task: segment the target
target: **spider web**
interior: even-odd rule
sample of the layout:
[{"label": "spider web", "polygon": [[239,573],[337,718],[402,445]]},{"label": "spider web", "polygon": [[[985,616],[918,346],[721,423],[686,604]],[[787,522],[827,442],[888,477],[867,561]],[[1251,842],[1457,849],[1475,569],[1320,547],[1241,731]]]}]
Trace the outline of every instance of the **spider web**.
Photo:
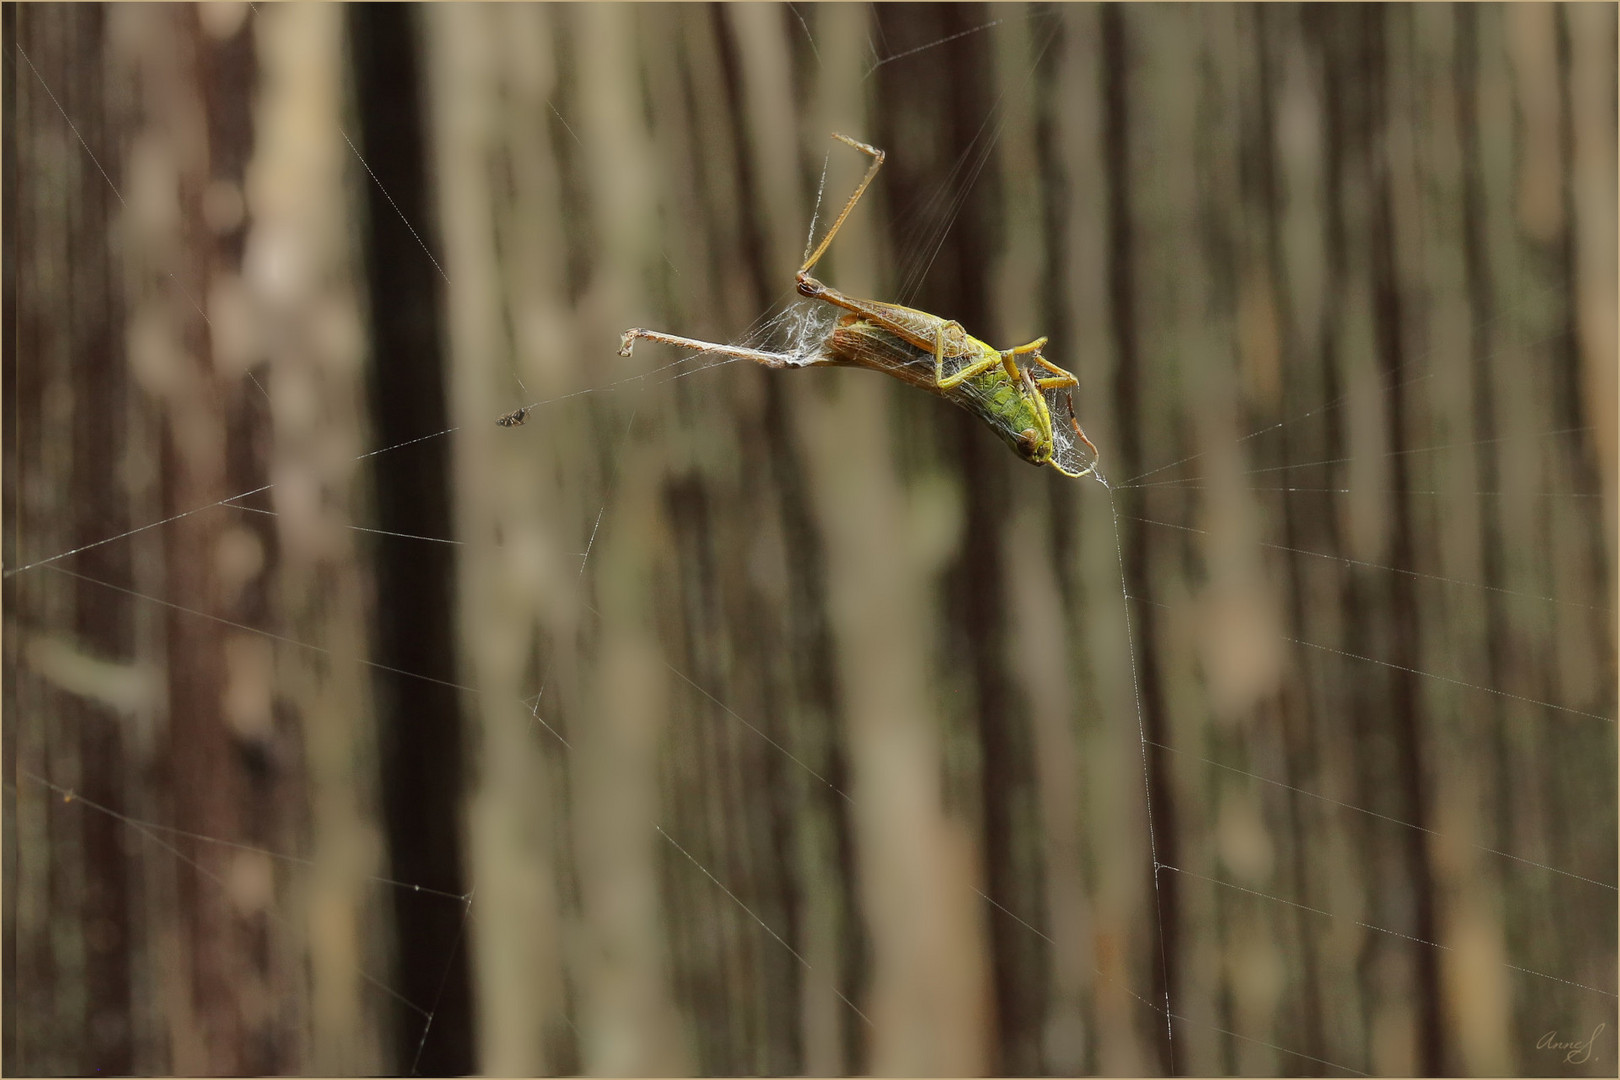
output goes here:
[{"label": "spider web", "polygon": [[[1453,953],[1455,946],[1411,934],[1400,925],[1388,925],[1352,907],[1332,908],[1281,889],[1249,887],[1241,876],[1221,872],[1205,873],[1196,867],[1212,865],[1209,859],[1165,862],[1159,848],[1159,837],[1172,826],[1153,818],[1154,808],[1163,798],[1164,774],[1155,772],[1169,761],[1194,763],[1210,775],[1222,774],[1244,778],[1257,790],[1273,789],[1296,801],[1305,800],[1349,818],[1366,819],[1393,835],[1417,831],[1432,845],[1451,840],[1498,860],[1508,867],[1503,873],[1539,873],[1557,881],[1560,888],[1596,890],[1610,897],[1615,892],[1613,865],[1564,864],[1465,839],[1474,830],[1469,822],[1449,822],[1440,827],[1413,822],[1346,800],[1307,784],[1290,783],[1279,777],[1285,772],[1253,763],[1242,753],[1226,759],[1167,734],[1156,739],[1148,726],[1153,707],[1143,702],[1144,677],[1137,665],[1144,651],[1142,612],[1174,613],[1185,605],[1185,595],[1176,595],[1176,582],[1142,581],[1154,595],[1131,592],[1129,525],[1184,536],[1208,537],[1218,532],[1218,525],[1192,523],[1164,498],[1152,503],[1153,513],[1132,497],[1154,491],[1171,494],[1206,491],[1219,484],[1234,484],[1227,451],[1281,445],[1281,462],[1236,470],[1235,483],[1250,496],[1285,499],[1301,496],[1355,496],[1362,488],[1335,478],[1353,458],[1290,460],[1287,436],[1297,430],[1335,423],[1335,416],[1350,407],[1352,392],[1324,398],[1240,436],[1228,436],[1215,447],[1161,462],[1149,455],[1135,475],[1105,491],[1088,486],[1071,496],[1071,505],[1086,515],[1099,515],[1110,523],[1119,570],[1121,608],[1104,616],[1123,636],[1127,646],[1133,707],[1122,714],[1114,710],[1105,717],[1111,724],[1135,724],[1143,778],[1141,807],[1147,851],[1142,854],[1151,872],[1155,909],[1152,918],[1154,961],[1161,985],[1120,980],[1120,967],[1091,964],[1091,973],[1125,993],[1163,1031],[1165,1063],[1171,1068],[1187,1067],[1176,1048],[1195,1031],[1216,1032],[1237,1043],[1272,1051],[1284,1072],[1310,1064],[1353,1074],[1371,1070],[1366,1061],[1325,1058],[1246,1033],[1235,1019],[1185,1013],[1177,1003],[1166,941],[1167,921],[1175,922],[1163,903],[1161,887],[1167,878],[1181,878],[1209,885],[1213,893],[1231,893],[1232,910],[1249,901],[1275,919],[1302,914],[1319,920],[1323,937],[1343,934],[1345,926],[1393,939],[1414,949]],[[642,405],[676,381],[735,361],[698,354],[562,394],[527,401],[528,425],[544,424],[569,410],[585,410],[604,400],[625,400],[628,406],[612,415],[614,435],[599,448],[603,456],[622,467],[604,471],[600,506],[578,553],[580,577],[593,570],[593,553],[615,527],[617,486],[625,483],[623,464],[631,453]],[[22,798],[29,784],[74,811],[99,815],[116,823],[161,857],[180,861],[223,892],[233,885],[213,875],[184,842],[252,851],[293,868],[311,864],[305,857],[240,843],[229,837],[204,836],[125,814],[119,808],[89,798],[54,778],[44,763],[16,761],[14,798]],[[1285,633],[1281,639],[1305,653],[1321,653],[1321,660],[1358,670],[1396,670],[1423,682],[1440,683],[1532,717],[1556,716],[1567,722],[1613,725],[1613,713],[1503,688],[1468,672],[1400,664],[1379,656],[1373,648],[1356,651]],[[1290,558],[1334,563],[1379,580],[1416,579],[1437,593],[1436,605],[1445,605],[1447,597],[1488,593],[1546,610],[1576,609],[1613,617],[1601,599],[1573,597],[1564,589],[1541,592],[1414,569],[1409,566],[1302,547],[1280,532],[1254,541],[1261,549]],[[785,924],[766,916],[743,882],[730,878],[723,867],[704,857],[701,844],[677,832],[663,820],[650,820],[646,827],[669,851],[674,862],[686,864],[735,906],[771,947],[783,950],[811,976],[817,976],[818,966],[795,942]],[[249,505],[246,500],[267,490],[261,487],[53,554],[24,555],[21,564],[6,571],[7,580],[26,573],[64,573],[101,588],[116,589],[144,604],[161,607],[187,618],[226,622],[211,614],[177,606],[161,597],[115,586],[72,569],[74,557],[209,510],[227,507],[246,513],[275,513],[272,509]],[[852,804],[854,799],[840,782],[812,768],[774,735],[765,719],[733,710],[728,686],[697,678],[680,665],[665,661],[674,677],[710,702],[725,723],[739,726],[789,763]],[[738,340],[752,347],[771,348],[802,362],[809,354],[809,345],[825,333],[828,315],[813,306],[790,304],[770,312]],[[997,144],[1001,129],[999,120],[957,158],[958,168],[943,185],[946,224],[955,220]],[[1577,996],[1569,1000],[1595,997],[1603,1009],[1612,1010],[1615,995],[1608,984],[1592,985],[1591,977],[1512,963],[1503,958],[1498,964],[1537,989],[1519,991],[1535,995],[1542,984],[1551,984]],[[1534,433],[1455,442],[1390,452],[1385,458],[1442,454],[1490,441],[1522,449],[1528,443],[1565,445],[1585,431],[1564,426]],[[380,887],[422,895],[424,901],[459,905],[463,928],[477,917],[476,888],[463,893],[372,874],[367,879]],[[391,988],[388,976],[368,969],[359,972],[365,981],[412,1016],[419,1025],[418,1053],[432,1036],[438,1000],[410,1001]],[[1399,368],[1383,373],[1376,386],[1377,394],[1386,398],[1397,391],[1410,392],[1435,374],[1428,370],[1433,352],[1423,352]],[[575,752],[564,731],[552,728],[542,707],[547,700],[546,682],[555,672],[540,671],[534,696],[520,704],[544,738],[554,739],[569,755]],[[1030,936],[1056,950],[1058,941],[1040,925],[1040,913],[1015,911],[983,891],[975,890],[986,906]],[[992,30],[1006,20],[997,20],[877,58],[870,73],[966,35]],[[944,242],[943,228],[928,236],[923,255],[907,260],[912,282],[903,292],[914,290]],[[280,648],[313,651],[341,662],[329,649],[238,623],[231,627],[269,638]],[[366,452],[367,461],[388,455],[421,441],[456,437],[462,429],[455,427]],[[405,679],[443,684],[472,696],[478,689],[425,673],[389,668],[387,674]],[[859,1003],[834,984],[832,991],[862,1026],[874,1023]],[[1609,828],[1602,819],[1604,799],[1613,795],[1609,788],[1592,787],[1594,830]],[[1440,481],[1416,481],[1401,491],[1409,497],[1440,496]],[[1540,489],[1528,493],[1536,498],[1594,499],[1592,492]],[[383,542],[421,542],[427,538],[371,531]],[[1551,339],[1502,345],[1532,353],[1549,345]],[[1313,470],[1328,479],[1292,484],[1295,470]],[[1510,496],[1480,486],[1472,494],[1481,503]],[[47,76],[26,63],[23,77],[31,72],[45,88]],[[1480,321],[1470,329],[1480,333],[1492,328],[1492,322]],[[73,133],[93,158],[90,146],[74,127]],[[666,254],[676,275],[681,259]],[[286,916],[272,909],[271,918],[288,923]],[[815,42],[806,23],[803,30],[812,48]],[[455,958],[449,956],[444,968],[447,977]],[[1612,976],[1612,966],[1594,968]],[[1210,474],[1199,471],[1203,465],[1213,465]],[[372,176],[380,186],[386,179]]]}]

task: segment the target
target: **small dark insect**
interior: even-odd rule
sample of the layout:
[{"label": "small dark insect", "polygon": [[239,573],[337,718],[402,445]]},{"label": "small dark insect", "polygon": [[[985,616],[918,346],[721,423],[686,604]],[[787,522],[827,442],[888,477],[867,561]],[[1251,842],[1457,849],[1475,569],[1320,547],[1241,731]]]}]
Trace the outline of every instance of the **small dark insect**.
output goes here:
[{"label": "small dark insect", "polygon": [[520,426],[525,423],[529,407],[525,406],[498,418],[496,422],[499,426],[508,428]]}]

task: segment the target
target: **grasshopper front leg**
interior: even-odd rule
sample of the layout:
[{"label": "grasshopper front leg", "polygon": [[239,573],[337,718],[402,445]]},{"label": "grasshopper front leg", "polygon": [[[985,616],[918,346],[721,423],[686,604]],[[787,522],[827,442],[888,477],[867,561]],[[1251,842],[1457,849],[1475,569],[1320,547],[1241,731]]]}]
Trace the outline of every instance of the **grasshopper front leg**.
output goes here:
[{"label": "grasshopper front leg", "polygon": [[[1051,374],[1051,377],[1036,379],[1036,384],[1041,390],[1052,389],[1059,389],[1078,386],[1078,380],[1076,376],[1064,369],[1054,364],[1042,356],[1036,355],[1034,361]],[[1042,338],[1042,344],[1047,339]]]}]

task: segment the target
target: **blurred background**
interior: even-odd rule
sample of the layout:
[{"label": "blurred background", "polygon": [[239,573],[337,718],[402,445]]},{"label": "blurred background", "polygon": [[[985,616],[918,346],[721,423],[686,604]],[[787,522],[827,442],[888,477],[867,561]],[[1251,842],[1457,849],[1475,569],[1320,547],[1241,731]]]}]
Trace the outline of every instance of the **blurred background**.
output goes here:
[{"label": "blurred background", "polygon": [[[6,5],[4,9],[4,1070],[9,1073],[1612,1074],[1616,1048],[1616,15],[1614,6]],[[836,129],[887,149],[889,160],[817,274],[845,292],[920,306],[1003,348],[1048,334],[1111,487],[1028,467],[967,413],[880,376],[849,370],[771,371],[618,340],[630,325],[741,343],[787,307],[813,215],[823,229],[866,163],[827,136]]]}]

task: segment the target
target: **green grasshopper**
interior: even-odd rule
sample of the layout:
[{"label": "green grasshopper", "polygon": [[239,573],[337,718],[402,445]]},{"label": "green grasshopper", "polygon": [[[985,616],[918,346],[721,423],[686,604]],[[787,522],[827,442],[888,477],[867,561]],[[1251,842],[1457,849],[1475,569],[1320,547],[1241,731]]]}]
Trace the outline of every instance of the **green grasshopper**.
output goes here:
[{"label": "green grasshopper", "polygon": [[846,296],[810,274],[885,161],[885,152],[837,133],[832,137],[870,156],[872,163],[825,236],[796,273],[797,290],[802,296],[831,304],[846,311],[808,358],[707,342],[635,327],[622,335],[620,355],[629,356],[637,338],[756,361],[770,369],[820,364],[855,366],[884,373],[934,393],[976,415],[1028,463],[1050,466],[1075,478],[1097,474],[1098,452],[1077,423],[1070,392],[1078,384],[1075,376],[1042,356],[1047,337],[1001,351],[968,334],[960,323],[904,306]]}]

